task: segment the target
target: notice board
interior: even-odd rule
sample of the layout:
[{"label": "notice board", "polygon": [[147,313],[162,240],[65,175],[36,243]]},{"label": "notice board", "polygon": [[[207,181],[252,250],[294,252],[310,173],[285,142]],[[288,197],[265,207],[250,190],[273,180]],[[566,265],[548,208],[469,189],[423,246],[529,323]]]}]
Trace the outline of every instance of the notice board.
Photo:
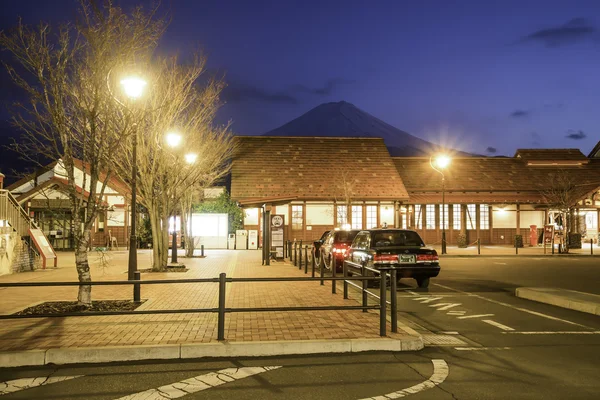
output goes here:
[{"label": "notice board", "polygon": [[43,263],[43,267],[45,270],[48,259],[54,259],[54,267],[58,266],[57,265],[57,257],[51,245],[44,234],[40,229],[29,229],[30,235],[35,246],[39,252],[42,258]]},{"label": "notice board", "polygon": [[276,251],[276,258],[283,258],[284,252],[284,215],[275,214],[271,216],[271,250]]}]

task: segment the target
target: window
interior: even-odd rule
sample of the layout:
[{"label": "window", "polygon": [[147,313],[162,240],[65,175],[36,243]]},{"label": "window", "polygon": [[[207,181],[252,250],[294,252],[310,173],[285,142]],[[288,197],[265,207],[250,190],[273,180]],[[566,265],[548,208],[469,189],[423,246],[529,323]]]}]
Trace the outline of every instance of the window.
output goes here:
[{"label": "window", "polygon": [[434,229],[436,228],[435,217],[435,205],[429,204],[427,205],[426,206],[426,229]]},{"label": "window", "polygon": [[480,207],[480,228],[483,229],[489,229],[490,227],[489,210],[489,206],[486,204],[481,204]]},{"label": "window", "polygon": [[449,205],[444,203],[443,208],[441,204],[440,206],[439,221],[440,226],[444,225],[443,228],[448,229],[449,229]]},{"label": "window", "polygon": [[344,205],[340,206],[337,206],[337,225],[338,227],[342,227],[348,223],[348,207]]},{"label": "window", "polygon": [[352,248],[363,250],[367,250],[369,247],[369,240],[370,234],[367,232],[361,234],[356,236],[352,244]]},{"label": "window", "polygon": [[373,205],[368,205],[370,206],[366,206],[366,227],[367,229],[376,228],[377,226],[377,206]]},{"label": "window", "polygon": [[354,205],[356,206],[352,206],[352,223],[351,225],[352,229],[362,229],[363,225],[362,220],[362,206],[360,205]]},{"label": "window", "polygon": [[295,230],[302,230],[303,228],[303,206],[301,205],[292,205],[292,229]]},{"label": "window", "polygon": [[454,204],[453,207],[453,229],[458,230],[462,229],[461,228],[461,220],[462,222],[461,215],[461,205],[459,204]]},{"label": "window", "polygon": [[467,228],[468,230],[472,230],[476,229],[476,205],[474,204],[468,204],[467,207]]},{"label": "window", "polygon": [[416,229],[422,229],[422,220],[423,222],[422,215],[422,209],[421,205],[415,205],[415,225]]}]

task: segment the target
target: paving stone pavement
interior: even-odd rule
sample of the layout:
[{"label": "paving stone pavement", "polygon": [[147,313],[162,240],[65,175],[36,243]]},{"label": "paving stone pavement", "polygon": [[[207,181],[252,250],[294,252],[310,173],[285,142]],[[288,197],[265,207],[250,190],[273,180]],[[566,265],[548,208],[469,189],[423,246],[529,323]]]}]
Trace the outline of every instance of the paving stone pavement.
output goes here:
[{"label": "paving stone pavement", "polygon": [[[179,314],[44,318],[21,320],[3,320],[0,326],[0,351],[77,347],[206,343],[217,342],[217,315],[213,313],[195,314]],[[379,338],[379,312],[364,313],[359,310],[341,310],[336,311],[251,312],[227,313],[225,325],[225,336],[227,341],[248,341]],[[356,301],[343,299],[341,286],[338,282],[338,294],[332,294],[330,281],[321,286],[318,282],[235,282],[227,284],[226,307],[265,307],[343,305],[357,305]],[[289,277],[306,276],[297,267],[285,262],[274,262],[269,266],[261,266],[261,251],[208,250],[206,258],[179,258],[190,270],[185,273],[142,273],[142,280],[205,278],[215,278],[223,271],[230,277]],[[139,309],[177,309],[218,307],[218,283],[190,283],[180,284],[142,285],[142,298],[147,300]],[[75,300],[77,296],[77,287],[46,287],[42,288],[0,288],[0,314],[8,314],[44,301]],[[59,253],[59,268],[1,276],[0,282],[77,281],[73,253]],[[90,263],[93,280],[127,280],[127,251],[107,252],[107,262],[103,264],[97,254],[90,252]],[[94,286],[92,294],[93,299],[131,299],[132,287],[128,286]],[[149,268],[152,255],[150,251],[142,250],[138,253],[139,269]],[[398,338],[407,333],[393,334],[388,326],[389,337]]]}]

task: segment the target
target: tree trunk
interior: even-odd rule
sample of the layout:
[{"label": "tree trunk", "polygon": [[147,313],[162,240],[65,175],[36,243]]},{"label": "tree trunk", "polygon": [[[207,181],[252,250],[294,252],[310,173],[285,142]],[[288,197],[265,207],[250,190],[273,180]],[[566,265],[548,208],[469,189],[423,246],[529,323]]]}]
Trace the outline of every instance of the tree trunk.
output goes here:
[{"label": "tree trunk", "polygon": [[[89,230],[85,230],[79,239],[75,249],[76,269],[78,274],[79,282],[91,282],[91,276],[88,259],[88,244]],[[89,307],[92,304],[91,295],[92,286],[88,285],[83,286],[79,286],[78,299],[78,303]],[[79,225],[79,221],[75,222]]]},{"label": "tree trunk", "polygon": [[152,271],[160,271],[164,268],[160,261],[162,257],[163,249],[164,244],[162,240],[162,234],[161,219],[157,208],[153,206],[148,207],[149,216],[151,223],[151,228],[153,240],[153,258]]},{"label": "tree trunk", "polygon": [[168,231],[169,223],[169,215],[164,215],[162,218],[162,224],[163,228],[161,231],[160,236],[162,244],[162,252],[160,255],[161,268],[164,269],[168,265],[169,247],[169,235]]},{"label": "tree trunk", "polygon": [[195,249],[195,245],[191,230],[191,216],[192,212],[191,207],[191,202],[188,208],[188,203],[182,207],[182,223],[184,235],[185,245],[185,257],[192,257]]}]

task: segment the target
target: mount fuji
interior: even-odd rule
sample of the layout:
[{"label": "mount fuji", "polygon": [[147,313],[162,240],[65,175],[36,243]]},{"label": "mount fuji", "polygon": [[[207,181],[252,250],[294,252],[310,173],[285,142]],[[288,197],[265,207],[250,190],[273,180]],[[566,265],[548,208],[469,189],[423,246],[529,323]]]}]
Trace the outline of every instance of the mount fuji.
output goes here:
[{"label": "mount fuji", "polygon": [[[412,135],[386,123],[348,102],[341,101],[337,102],[324,103],[314,108],[297,118],[275,129],[263,134],[263,136],[299,136],[306,137],[317,136],[340,137],[376,137],[383,138],[389,151],[392,156],[426,156],[443,149],[442,147]],[[453,152],[463,155],[470,155],[463,152]]]}]

